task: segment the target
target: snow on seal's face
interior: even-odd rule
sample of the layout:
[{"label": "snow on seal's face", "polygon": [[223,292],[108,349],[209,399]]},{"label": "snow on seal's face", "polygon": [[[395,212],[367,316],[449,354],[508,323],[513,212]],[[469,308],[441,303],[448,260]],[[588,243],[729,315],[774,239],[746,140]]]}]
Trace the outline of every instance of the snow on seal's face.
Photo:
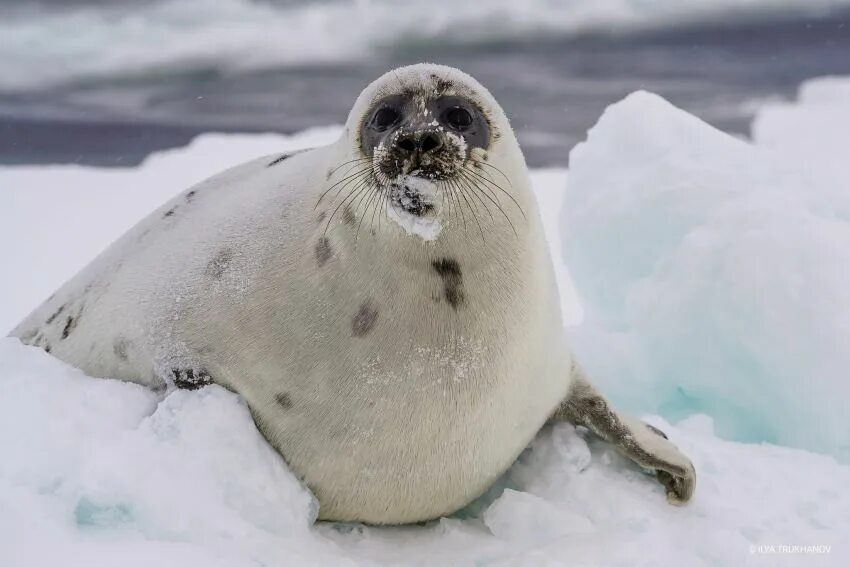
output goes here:
[{"label": "snow on seal's face", "polygon": [[340,180],[347,176],[351,190],[368,192],[372,188],[373,197],[365,199],[373,208],[385,208],[388,215],[410,233],[429,240],[436,239],[442,228],[441,220],[448,215],[459,215],[472,208],[483,210],[499,203],[489,194],[499,189],[491,174],[499,168],[486,162],[493,143],[500,138],[500,123],[509,130],[502,110],[485,89],[470,77],[452,68],[423,64],[391,71],[372,83],[359,97],[347,121],[352,157]]}]

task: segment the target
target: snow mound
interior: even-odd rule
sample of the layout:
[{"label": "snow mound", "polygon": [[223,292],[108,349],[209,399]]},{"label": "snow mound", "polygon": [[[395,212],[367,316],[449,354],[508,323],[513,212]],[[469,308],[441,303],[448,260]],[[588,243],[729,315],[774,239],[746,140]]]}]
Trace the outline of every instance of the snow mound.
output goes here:
[{"label": "snow mound", "polygon": [[[141,566],[170,557],[174,566],[188,559],[218,565],[249,565],[248,557],[275,559],[284,551],[296,559],[310,549],[310,524],[318,508],[312,497],[287,470],[280,456],[266,443],[254,425],[247,407],[233,394],[215,386],[193,393],[178,391],[161,400],[143,387],[117,381],[92,379],[50,357],[9,339],[0,340],[0,446],[5,457],[0,463],[0,539],[0,563],[4,565],[41,565],[64,564],[67,557],[89,557],[98,564],[133,562]],[[118,541],[138,549],[142,554],[129,553]]]},{"label": "snow mound", "polygon": [[[632,410],[658,413],[674,420],[698,411],[715,417],[720,436],[747,441],[767,441],[836,455],[843,461],[850,460],[850,423],[846,416],[850,393],[847,371],[850,365],[850,197],[844,177],[817,172],[817,165],[846,153],[846,145],[833,145],[827,137],[804,154],[784,153],[730,137],[654,95],[641,91],[608,108],[584,142],[572,150],[562,222],[564,250],[584,306],[586,323],[574,333],[578,356],[604,391]],[[756,140],[793,138],[801,132],[789,109],[782,120],[763,115]],[[832,112],[832,131],[850,131],[850,113]],[[803,90],[819,100],[842,98],[826,96],[823,84]]]},{"label": "snow mound", "polygon": [[848,555],[837,546],[850,528],[850,468],[827,457],[779,447],[735,444],[715,438],[709,417],[692,417],[675,428],[659,418],[651,419],[693,458],[701,479],[694,502],[683,509],[667,505],[660,483],[618,455],[610,446],[563,423],[544,430],[497,486],[461,514],[422,526],[387,528],[322,523],[310,528],[317,506],[254,427],[247,406],[235,395],[214,385],[194,392],[174,391],[163,398],[133,384],[87,377],[37,349],[6,339],[0,340],[0,552],[1,565],[155,565],[205,566],[355,564],[570,565],[777,565],[783,558],[798,566],[800,557],[780,555],[770,545],[828,546],[807,553],[805,565],[846,565]]}]

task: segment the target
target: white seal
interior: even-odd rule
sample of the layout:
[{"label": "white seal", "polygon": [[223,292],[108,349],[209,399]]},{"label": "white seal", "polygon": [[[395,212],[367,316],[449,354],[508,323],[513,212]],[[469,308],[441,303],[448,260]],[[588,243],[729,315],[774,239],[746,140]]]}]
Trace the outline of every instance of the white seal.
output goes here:
[{"label": "white seal", "polygon": [[228,170],[182,193],[126,233],[17,327],[12,333],[95,376],[116,378],[151,386],[193,388],[216,382],[244,396],[261,431],[320,500],[320,518],[390,524],[421,521],[452,513],[482,493],[506,470],[548,420],[565,419],[592,429],[641,465],[656,469],[671,502],[688,501],[694,489],[693,466],[674,446],[639,421],[616,414],[586,380],[566,346],[553,270],[523,157],[504,112],[485,88],[459,70],[433,65],[416,65],[389,72],[367,87],[354,104],[341,139],[328,146],[290,155],[265,157]]}]

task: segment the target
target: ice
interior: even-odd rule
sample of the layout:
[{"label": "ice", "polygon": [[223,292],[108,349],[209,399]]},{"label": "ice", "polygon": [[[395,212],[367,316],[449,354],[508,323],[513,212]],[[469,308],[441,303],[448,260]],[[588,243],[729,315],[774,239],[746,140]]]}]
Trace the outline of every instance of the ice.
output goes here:
[{"label": "ice", "polygon": [[[850,346],[850,194],[836,164],[846,159],[846,144],[837,145],[836,138],[850,130],[850,99],[826,96],[827,85],[820,82],[817,109],[808,100],[781,111],[768,109],[757,124],[755,145],[728,136],[652,94],[639,92],[608,108],[585,141],[572,151],[563,216],[564,250],[583,303],[585,323],[573,333],[577,354],[599,386],[624,407],[677,419],[698,412],[714,416],[721,437],[745,441],[767,441],[835,455],[845,462],[850,458],[850,420],[845,416],[850,399]],[[821,113],[830,111],[832,135],[817,140],[796,118],[806,112]]]},{"label": "ice", "polygon": [[[846,359],[847,244],[846,177],[833,177],[819,164],[840,163],[841,146],[825,144],[804,155],[759,141],[757,146],[725,136],[653,95],[638,93],[610,110],[571,159],[571,170],[538,170],[531,175],[555,264],[568,324],[582,319],[561,254],[565,254],[584,298],[585,323],[571,328],[577,350],[604,392],[647,418],[693,458],[698,474],[697,493],[688,507],[668,506],[661,485],[603,442],[567,424],[544,428],[521,458],[487,494],[452,517],[423,525],[389,528],[313,522],[315,503],[257,431],[243,400],[219,387],[157,394],[131,384],[88,377],[35,348],[0,338],[0,565],[33,567],[312,565],[529,565],[846,566],[850,561],[845,535],[850,531],[850,467],[833,456],[766,443],[741,443],[726,438],[776,441],[836,454],[845,429],[837,409],[847,402]],[[0,256],[5,268],[0,283],[0,326],[7,329],[130,225],[167,198],[203,177],[249,158],[329,142],[340,130],[330,128],[292,136],[204,135],[185,148],[158,153],[137,169],[115,170],[65,166],[0,167]],[[820,102],[783,105],[788,113],[818,110]],[[840,134],[841,113],[836,102],[834,130]]]}]

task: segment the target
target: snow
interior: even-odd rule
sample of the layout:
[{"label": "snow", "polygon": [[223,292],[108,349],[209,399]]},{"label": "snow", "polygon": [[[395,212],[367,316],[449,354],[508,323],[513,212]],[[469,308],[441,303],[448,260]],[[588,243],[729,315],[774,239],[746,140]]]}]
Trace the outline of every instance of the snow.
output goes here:
[{"label": "snow", "polygon": [[[660,485],[601,442],[564,423],[545,430],[492,492],[458,516],[421,526],[379,528],[345,524],[309,526],[316,513],[315,503],[257,431],[243,401],[216,385],[193,392],[175,391],[164,398],[133,384],[87,377],[37,349],[4,338],[0,342],[0,447],[5,458],[0,461],[0,558],[1,565],[232,565],[398,564],[589,565],[780,565],[844,565],[848,556],[840,547],[850,525],[850,468],[828,457],[770,445],[746,445],[717,439],[707,416],[693,416],[674,427],[657,417],[650,419],[693,458],[701,478],[697,496],[690,506],[678,509],[667,504]],[[830,553],[797,556],[750,552],[772,545],[833,545]]]},{"label": "snow", "polygon": [[391,206],[387,208],[388,217],[405,231],[409,235],[418,237],[426,241],[435,241],[442,230],[442,225],[438,218],[420,217],[412,214],[396,206]]},{"label": "snow", "polygon": [[[585,309],[585,324],[573,334],[578,357],[599,385],[624,407],[661,414],[676,419],[698,412],[714,416],[721,437],[744,441],[766,441],[834,455],[846,463],[850,457],[850,421],[846,416],[850,393],[847,371],[850,364],[850,194],[847,190],[846,145],[836,141],[850,130],[850,98],[824,95],[828,83],[818,82],[805,86],[802,91],[821,94],[781,110],[769,106],[756,122],[756,144],[729,137],[653,94],[639,92],[608,108],[585,142],[572,150],[563,219],[564,250]],[[815,126],[826,132],[819,142],[810,130]],[[833,124],[814,120],[828,110]]]},{"label": "snow", "polygon": [[[637,93],[610,109],[571,158],[571,170],[534,170],[532,177],[552,251],[568,324],[582,319],[570,281],[572,275],[581,294],[584,323],[570,327],[579,355],[605,393],[646,417],[692,458],[700,477],[694,501],[681,509],[666,504],[661,485],[602,442],[566,423],[545,429],[503,478],[485,496],[452,517],[420,526],[381,528],[349,524],[312,524],[316,504],[254,427],[245,403],[220,387],[157,394],[131,384],[88,377],[39,350],[0,338],[0,565],[229,565],[403,564],[414,565],[850,565],[846,536],[850,531],[850,469],[841,450],[849,440],[838,408],[847,406],[846,353],[848,216],[838,169],[842,147],[824,143],[805,152],[781,138],[803,133],[800,114],[834,104],[834,136],[841,135],[842,106],[838,97],[767,107],[758,120],[778,120],[770,129],[755,128],[756,145],[728,137],[649,93]],[[295,136],[204,135],[185,148],[154,155],[136,170],[106,170],[72,167],[0,167],[0,254],[5,268],[0,289],[0,325],[7,329],[135,221],[192,182],[248,158],[328,142],[340,131],[332,127]]]},{"label": "snow", "polygon": [[442,230],[439,214],[441,209],[441,201],[437,198],[438,190],[438,184],[428,179],[424,179],[414,174],[409,175],[401,175],[394,181],[395,191],[401,204],[406,206],[410,206],[410,198],[405,196],[408,188],[415,193],[422,202],[432,207],[432,214],[424,216],[419,216],[409,213],[403,208],[393,204],[387,207],[387,216],[409,235],[416,236],[426,241],[435,241],[439,236]]}]

